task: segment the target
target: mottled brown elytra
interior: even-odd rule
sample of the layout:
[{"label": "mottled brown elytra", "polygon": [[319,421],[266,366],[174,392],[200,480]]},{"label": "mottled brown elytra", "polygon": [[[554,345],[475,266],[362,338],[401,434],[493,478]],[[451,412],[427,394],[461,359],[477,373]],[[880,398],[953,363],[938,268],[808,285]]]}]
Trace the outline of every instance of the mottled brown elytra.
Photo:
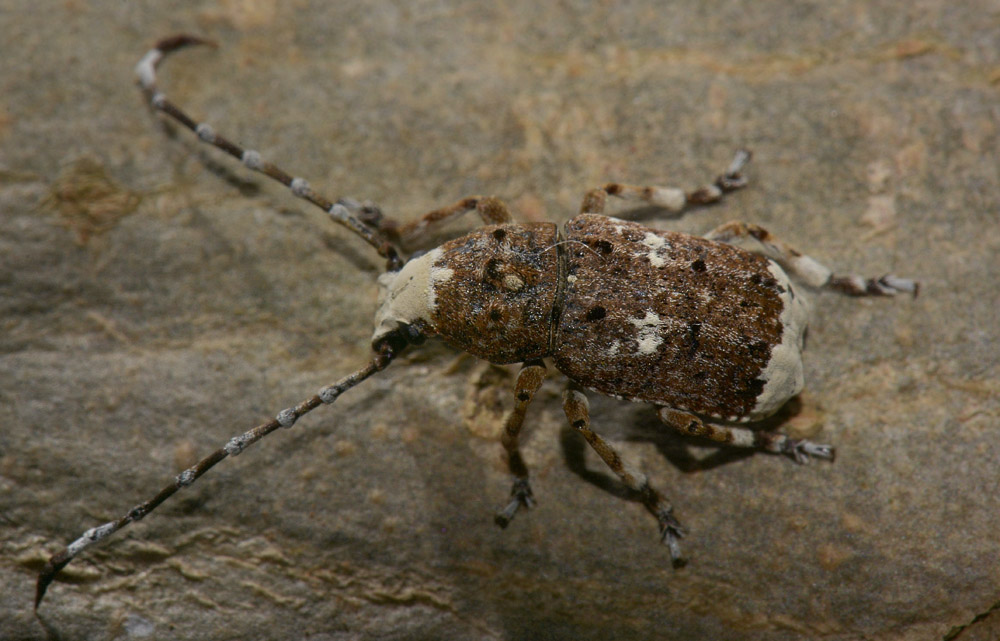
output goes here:
[{"label": "mottled brown elytra", "polygon": [[[856,296],[917,293],[916,282],[888,275],[877,279],[838,275],[754,225],[727,223],[702,238],[647,227],[602,215],[608,195],[675,211],[720,200],[724,194],[747,185],[742,171],[751,154],[741,150],[715,182],[692,191],[611,183],[585,193],[579,214],[561,226],[549,223],[515,224],[506,204],[494,197],[468,197],[403,226],[383,216],[377,207],[345,198],[333,203],[312,190],[309,184],[217,134],[210,125],[196,122],[157,89],[155,68],[167,53],[207,40],[183,35],[161,40],[136,66],[138,81],[153,107],[195,132],[199,139],[235,157],[247,167],[283,183],[295,196],[313,203],[369,244],[386,262],[369,363],[269,421],[229,440],[224,446],[179,475],[151,499],[130,509],[123,517],[91,529],[49,559],[37,580],[35,609],[58,572],[81,551],[144,516],[226,457],[233,456],[280,427],[290,428],[298,418],[384,369],[408,346],[436,336],[459,349],[496,364],[522,363],[515,387],[515,405],[501,437],[513,482],[509,503],[494,516],[504,528],[520,507],[534,503],[518,440],[526,410],[545,377],[546,357],[571,381],[563,399],[566,416],[622,482],[641,496],[645,506],[658,520],[661,536],[675,562],[680,559],[679,539],[683,532],[668,501],[602,437],[591,429],[585,389],[621,399],[654,404],[663,423],[680,432],[735,446],[786,454],[801,464],[811,456],[833,459],[833,447],[738,425],[770,416],[804,387],[801,351],[808,320],[808,305],[786,273],[812,287],[826,287]],[[486,226],[406,261],[396,242],[417,236],[430,226],[474,210]]]}]

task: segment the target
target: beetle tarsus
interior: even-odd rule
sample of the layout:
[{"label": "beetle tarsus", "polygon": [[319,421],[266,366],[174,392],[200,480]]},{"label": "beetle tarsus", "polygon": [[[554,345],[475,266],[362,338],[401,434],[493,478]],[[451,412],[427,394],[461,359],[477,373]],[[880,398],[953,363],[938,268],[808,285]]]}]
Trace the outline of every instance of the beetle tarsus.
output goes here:
[{"label": "beetle tarsus", "polygon": [[682,557],[679,543],[679,539],[685,535],[685,531],[673,514],[671,509],[662,510],[656,515],[659,523],[661,536],[661,542],[668,547],[672,562],[674,567],[679,567],[683,565],[684,561]]},{"label": "beetle tarsus", "polygon": [[495,516],[494,520],[497,525],[502,528],[506,528],[513,519],[518,509],[522,506],[529,509],[534,507],[535,502],[529,481],[525,478],[519,478],[514,481],[511,491],[511,500],[506,507],[499,511]]},{"label": "beetle tarsus", "polygon": [[791,457],[797,464],[807,464],[811,461],[810,457],[820,458],[833,461],[835,457],[835,448],[829,445],[816,443],[806,440],[788,439],[785,443],[783,451]]},{"label": "beetle tarsus", "polygon": [[748,182],[746,177],[741,173],[752,157],[752,153],[748,150],[744,149],[739,149],[735,154],[733,159],[725,172],[716,179],[715,185],[724,193],[740,189],[746,186]]},{"label": "beetle tarsus", "polygon": [[893,296],[899,293],[910,293],[915,298],[919,291],[919,283],[911,279],[899,278],[889,273],[879,278],[866,279],[859,276],[840,276],[832,275],[829,279],[827,286],[837,291],[853,296]]}]

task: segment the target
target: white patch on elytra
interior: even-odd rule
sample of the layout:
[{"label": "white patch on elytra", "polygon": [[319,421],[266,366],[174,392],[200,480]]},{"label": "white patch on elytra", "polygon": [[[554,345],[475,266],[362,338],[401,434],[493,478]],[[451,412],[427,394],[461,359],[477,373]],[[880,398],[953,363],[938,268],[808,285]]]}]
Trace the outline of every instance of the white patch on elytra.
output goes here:
[{"label": "white patch on elytra", "polygon": [[641,243],[649,248],[649,251],[646,255],[652,266],[658,268],[663,267],[666,261],[660,255],[660,251],[666,244],[665,239],[652,232],[647,232]]},{"label": "white patch on elytra", "polygon": [[781,339],[778,344],[772,346],[769,361],[759,376],[765,383],[752,411],[746,418],[754,420],[771,415],[786,402],[801,391],[804,385],[803,365],[801,355],[803,336],[808,323],[809,308],[801,293],[793,295],[791,284],[787,275],[775,262],[768,260],[770,272],[778,284],[784,291],[779,294],[783,307],[779,319],[783,328]]},{"label": "white patch on elytra", "polygon": [[620,347],[620,340],[614,340],[605,353],[610,357],[616,356],[618,354]]},{"label": "white patch on elytra", "polygon": [[659,346],[663,343],[663,339],[660,335],[660,330],[665,324],[656,313],[648,310],[643,318],[635,318],[629,319],[629,322],[635,326],[637,330],[637,355],[650,355],[656,352]]}]

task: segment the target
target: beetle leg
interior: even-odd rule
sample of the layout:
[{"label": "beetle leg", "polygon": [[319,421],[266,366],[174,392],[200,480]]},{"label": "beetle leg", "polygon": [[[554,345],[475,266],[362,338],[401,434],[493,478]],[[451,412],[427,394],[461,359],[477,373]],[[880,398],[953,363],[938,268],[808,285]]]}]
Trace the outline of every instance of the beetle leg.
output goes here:
[{"label": "beetle leg", "polygon": [[546,368],[541,360],[526,362],[520,371],[515,386],[516,406],[506,422],[501,441],[506,451],[509,471],[515,477],[510,494],[511,499],[507,506],[495,515],[495,521],[501,528],[505,528],[513,518],[518,509],[522,506],[529,508],[533,506],[534,500],[528,477],[529,473],[519,448],[519,437],[523,424],[527,408],[545,378]]},{"label": "beetle leg", "polygon": [[514,221],[507,205],[497,197],[470,196],[450,205],[428,212],[415,221],[398,226],[393,222],[383,222],[380,226],[390,226],[394,228],[390,233],[395,235],[403,241],[411,240],[419,237],[431,227],[461,216],[471,211],[477,211],[484,224],[508,224]]},{"label": "beetle leg", "polygon": [[564,411],[573,428],[580,432],[590,445],[625,485],[639,494],[644,505],[658,520],[662,540],[669,548],[673,563],[678,564],[681,558],[679,540],[685,533],[673,514],[673,508],[669,501],[649,484],[647,476],[640,470],[626,462],[615,448],[590,428],[589,405],[586,395],[575,389],[568,389],[564,395]]},{"label": "beetle leg", "polygon": [[763,255],[775,261],[793,275],[814,287],[824,287],[854,296],[889,296],[899,293],[912,293],[915,298],[920,285],[915,281],[896,277],[890,274],[877,278],[865,278],[855,275],[838,276],[831,270],[814,259],[798,251],[759,226],[733,220],[718,227],[706,235],[707,239],[735,245],[752,252]]},{"label": "beetle leg", "polygon": [[786,454],[799,464],[807,463],[810,456],[833,460],[836,451],[832,446],[814,443],[807,440],[794,439],[780,432],[753,430],[747,428],[706,423],[693,414],[661,406],[658,411],[658,416],[664,423],[682,434],[706,438],[716,442],[737,447],[754,448],[774,453]]},{"label": "beetle leg", "polygon": [[749,151],[739,150],[724,173],[717,177],[714,182],[691,191],[686,192],[680,188],[655,186],[640,186],[618,183],[609,183],[587,192],[580,207],[580,213],[603,214],[607,196],[614,196],[624,200],[639,201],[674,212],[679,212],[689,205],[703,205],[719,201],[724,194],[743,187],[748,183],[742,171],[751,156]]}]

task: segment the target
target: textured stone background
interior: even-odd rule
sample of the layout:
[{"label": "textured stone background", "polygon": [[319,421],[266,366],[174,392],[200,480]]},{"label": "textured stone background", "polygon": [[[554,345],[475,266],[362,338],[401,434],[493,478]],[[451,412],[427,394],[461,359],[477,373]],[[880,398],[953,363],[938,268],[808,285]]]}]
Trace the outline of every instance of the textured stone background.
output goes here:
[{"label": "textured stone background", "polygon": [[[0,2],[0,463],[0,637],[7,639],[433,639],[986,639],[1000,636],[998,541],[998,337],[1000,9],[991,1],[653,2],[533,3],[338,3],[260,0],[143,3],[75,0],[56,3]],[[649,516],[621,490],[563,421],[559,377],[551,376],[531,409],[527,454],[540,504],[500,532],[490,518],[509,487],[496,438],[513,375],[431,344],[329,407],[222,465],[150,518],[75,561],[51,589],[37,621],[30,610],[35,575],[46,555],[150,495],[195,457],[365,362],[379,265],[361,243],[300,202],[150,115],[132,81],[132,66],[156,39],[182,30],[215,38],[221,48],[184,51],[162,67],[162,87],[192,113],[284,164],[330,195],[372,199],[403,220],[475,192],[503,195],[524,219],[565,220],[587,187],[611,179],[693,186],[716,173],[740,144],[755,150],[750,189],[679,221],[646,210],[645,222],[698,232],[734,218],[758,222],[832,266],[876,276],[888,271],[922,280],[919,299],[856,300],[818,293],[808,353],[806,393],[785,417],[785,427],[838,445],[837,462],[800,467],[773,456],[723,456],[662,433],[650,408],[594,398],[594,424],[671,495],[690,535],[683,543],[689,566],[673,571]]]}]

